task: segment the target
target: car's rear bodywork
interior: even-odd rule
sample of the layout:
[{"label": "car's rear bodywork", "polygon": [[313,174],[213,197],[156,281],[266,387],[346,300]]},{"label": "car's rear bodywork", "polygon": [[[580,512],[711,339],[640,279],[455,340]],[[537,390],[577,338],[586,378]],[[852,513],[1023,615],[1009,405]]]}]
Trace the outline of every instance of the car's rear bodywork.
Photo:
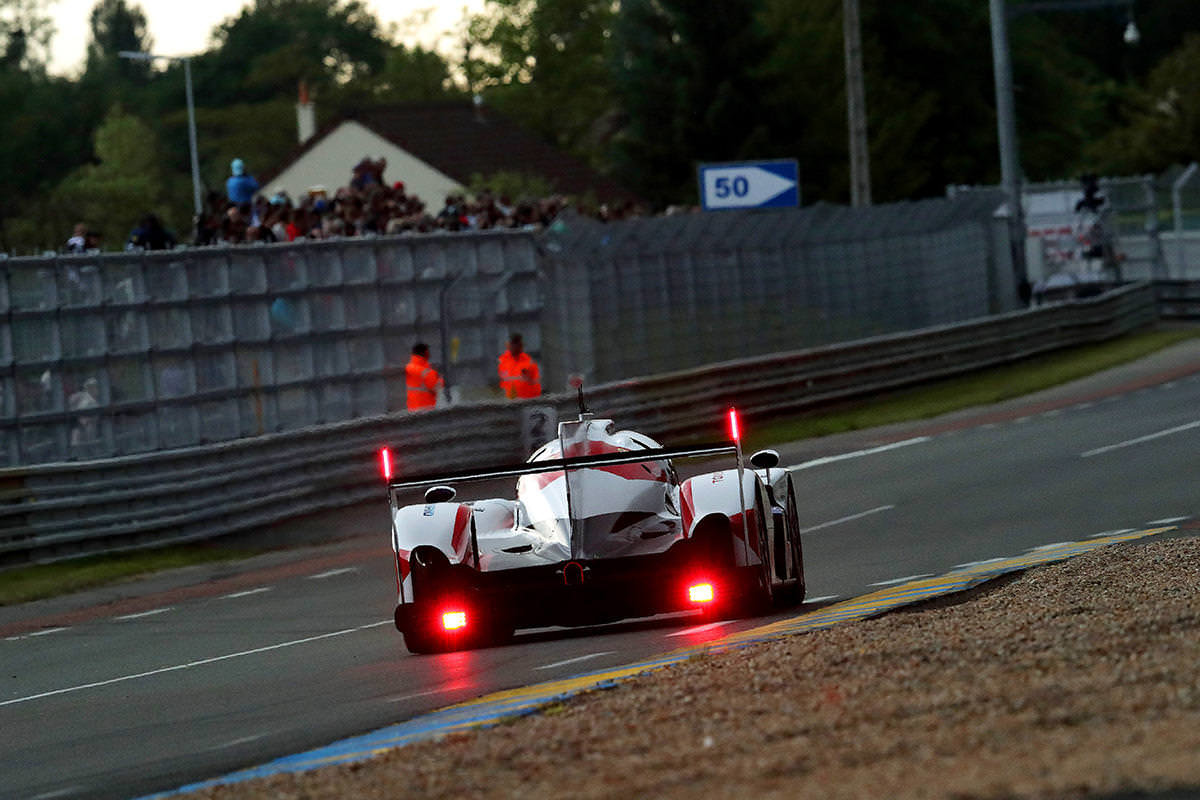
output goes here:
[{"label": "car's rear bodywork", "polygon": [[[738,443],[667,449],[643,434],[614,430],[613,422],[581,414],[580,419],[560,424],[557,438],[539,448],[525,464],[411,479],[388,477],[397,583],[396,625],[411,650],[422,652],[482,644],[504,638],[517,628],[588,624],[701,607],[746,608],[777,595],[803,596],[803,567],[790,477],[769,458],[756,469],[744,468]],[[516,476],[516,497],[458,502],[453,484]],[[722,458],[733,466],[680,481],[675,459]],[[424,503],[399,506],[397,498],[404,490],[427,487]]]}]

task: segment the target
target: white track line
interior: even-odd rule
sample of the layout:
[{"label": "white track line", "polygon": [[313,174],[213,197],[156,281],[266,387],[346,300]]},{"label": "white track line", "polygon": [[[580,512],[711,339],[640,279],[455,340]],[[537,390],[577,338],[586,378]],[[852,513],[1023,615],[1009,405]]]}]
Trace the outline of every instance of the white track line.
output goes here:
[{"label": "white track line", "polygon": [[1189,519],[1187,516],[1180,516],[1178,517],[1173,517],[1150,521],[1145,524],[1149,526],[1169,525]]},{"label": "white track line", "polygon": [[233,593],[222,596],[220,599],[235,599],[262,593],[271,591],[273,587],[259,587],[257,588]]},{"label": "white track line", "polygon": [[540,666],[533,668],[536,670],[547,670],[588,660],[612,654],[616,651],[605,651],[577,657]]},{"label": "white track line", "polygon": [[732,620],[717,621],[687,628],[671,633],[665,635],[669,638],[692,635],[716,629],[732,623],[733,619]]},{"label": "white track line", "polygon": [[333,569],[328,571],[307,576],[308,579],[313,580],[319,580],[349,573],[358,572],[360,568],[354,567],[347,567],[345,568]]},{"label": "white track line", "polygon": [[28,637],[36,637],[43,636],[67,630],[67,627],[56,627],[33,632],[27,634]]},{"label": "white track line", "polygon": [[822,596],[807,598],[804,601],[805,604],[812,603],[816,603],[839,599],[842,595],[828,595],[826,596]]},{"label": "white track line", "polygon": [[880,587],[897,585],[924,578],[932,577],[932,574],[920,574],[876,582],[867,585]]},{"label": "white track line", "polygon": [[995,557],[993,558],[985,559],[976,561],[972,561],[954,565],[953,569],[959,569],[985,565],[988,564],[1007,560],[1007,557]]},{"label": "white track line", "polygon": [[242,737],[208,748],[208,752],[218,751],[235,747],[262,739],[266,737],[266,733],[259,734]]},{"label": "white track line", "polygon": [[895,508],[895,505],[886,505],[871,509],[866,511],[825,522],[809,527],[800,529],[800,533],[810,533],[815,531],[858,519]]},{"label": "white track line", "polygon": [[439,694],[441,694],[452,690],[449,688],[439,688],[435,689],[389,698],[384,702],[392,703],[401,702],[407,700]]},{"label": "white track line", "polygon": [[788,468],[789,471],[798,471],[836,462],[885,452],[929,441],[931,437],[921,436],[872,448],[814,459]]},{"label": "white track line", "polygon": [[1086,538],[1101,538],[1133,532],[1134,529],[1125,528],[1127,529],[1118,529],[1090,535]]},{"label": "white track line", "polygon": [[1081,454],[1082,459],[1160,438],[1200,427],[1200,420],[1189,423],[1143,436],[1087,451]]},{"label": "white track line", "polygon": [[17,704],[48,697],[66,694],[171,672],[184,670],[241,657],[263,653],[354,633],[373,628],[394,624],[393,620],[389,619],[374,623],[252,649],[198,660],[124,676],[44,692],[23,697],[0,701],[0,707]]},{"label": "white track line", "polygon": [[63,789],[55,790],[33,796],[28,800],[54,800],[57,798],[73,796],[82,796],[85,792],[85,787],[79,786],[72,786]]},{"label": "white track line", "polygon": [[128,614],[114,617],[115,620],[133,620],[152,616],[168,612],[174,609],[171,607],[163,607],[143,612]]}]

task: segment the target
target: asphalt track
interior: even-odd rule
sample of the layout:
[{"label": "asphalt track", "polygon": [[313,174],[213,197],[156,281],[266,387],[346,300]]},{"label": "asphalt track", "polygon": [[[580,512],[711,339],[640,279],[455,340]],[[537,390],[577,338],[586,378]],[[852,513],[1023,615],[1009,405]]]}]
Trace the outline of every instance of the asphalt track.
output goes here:
[{"label": "asphalt track", "polygon": [[[190,568],[134,584],[0,611],[0,798],[130,797],[208,778],[388,725],[490,692],[607,669],[762,625],[768,618],[710,627],[677,616],[578,630],[523,633],[512,646],[428,657],[408,656],[390,622],[393,585],[382,502],[294,526],[296,536],[342,537],[332,543],[268,554],[237,565]],[[1023,400],[935,420],[780,447],[800,489],[810,599],[807,609],[996,558],[1016,556],[1049,545],[1160,525],[1193,526],[1200,512],[1196,477],[1200,463],[1200,343],[1190,342],[1133,366]]]}]

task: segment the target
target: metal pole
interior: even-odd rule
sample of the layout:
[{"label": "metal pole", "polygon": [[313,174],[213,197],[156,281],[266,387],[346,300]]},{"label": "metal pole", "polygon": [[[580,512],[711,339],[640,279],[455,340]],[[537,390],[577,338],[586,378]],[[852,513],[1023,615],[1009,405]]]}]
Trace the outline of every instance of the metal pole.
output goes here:
[{"label": "metal pole", "polygon": [[197,140],[190,61],[190,57],[183,57],[185,76],[186,99],[187,103],[189,142],[195,213],[199,218],[203,211],[201,184],[199,172]]},{"label": "metal pole", "polygon": [[860,20],[858,0],[843,0],[843,28],[844,38],[847,106],[851,178],[851,203],[854,208],[871,206],[870,166],[861,43]]},{"label": "metal pole", "polygon": [[1005,0],[990,0],[991,29],[998,132],[1001,165],[1002,181],[1008,197],[1009,213],[1008,219],[1012,265],[1019,290],[1028,283],[1025,255],[1025,229],[1021,187],[1021,174],[1016,127],[1011,58],[1007,28],[1007,13]]},{"label": "metal pole", "polygon": [[1192,162],[1174,182],[1172,188],[1172,195],[1175,239],[1178,256],[1178,277],[1187,278],[1187,264],[1184,237],[1184,228],[1182,214],[1182,189],[1192,178],[1200,167],[1197,162]]}]

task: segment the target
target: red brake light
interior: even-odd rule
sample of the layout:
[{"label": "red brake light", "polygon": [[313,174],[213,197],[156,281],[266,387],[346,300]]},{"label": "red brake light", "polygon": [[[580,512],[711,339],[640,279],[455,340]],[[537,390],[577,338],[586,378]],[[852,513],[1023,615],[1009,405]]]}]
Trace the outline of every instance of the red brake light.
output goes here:
[{"label": "red brake light", "polygon": [[715,598],[714,586],[710,583],[697,583],[688,587],[688,598],[691,603],[707,603],[712,602]]},{"label": "red brake light", "polygon": [[730,408],[728,412],[729,436],[735,442],[740,442],[740,423],[738,413],[735,408]]},{"label": "red brake light", "polygon": [[386,481],[390,481],[393,476],[393,467],[391,454],[389,449],[385,447],[380,449],[380,464],[383,477]]},{"label": "red brake light", "polygon": [[442,625],[444,630],[449,631],[457,630],[465,628],[467,624],[467,617],[464,611],[458,610],[456,611],[447,611],[442,613]]}]

